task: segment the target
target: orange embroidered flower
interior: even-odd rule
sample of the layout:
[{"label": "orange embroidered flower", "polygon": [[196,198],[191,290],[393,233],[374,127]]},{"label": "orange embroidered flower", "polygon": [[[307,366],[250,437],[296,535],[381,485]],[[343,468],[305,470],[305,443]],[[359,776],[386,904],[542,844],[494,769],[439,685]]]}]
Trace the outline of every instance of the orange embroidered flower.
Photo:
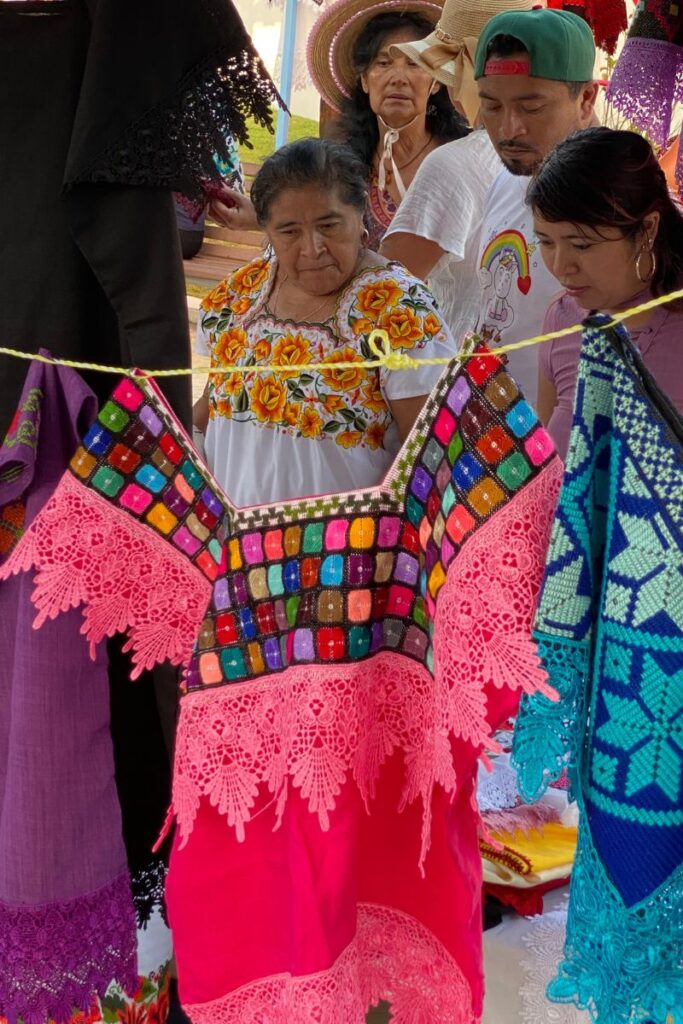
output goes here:
[{"label": "orange embroidered flower", "polygon": [[345,407],[345,401],[337,395],[329,394],[322,399],[322,404],[326,411],[331,415]]},{"label": "orange embroidered flower", "polygon": [[318,412],[312,407],[308,405],[302,412],[299,418],[298,425],[302,436],[307,437],[316,437],[320,435],[323,425],[323,421]]},{"label": "orange embroidered flower", "polygon": [[250,398],[250,404],[256,418],[262,422],[277,423],[282,422],[283,415],[286,404],[287,392],[280,378],[273,375],[263,377],[257,376],[252,387]]},{"label": "orange embroidered flower", "polygon": [[415,343],[423,337],[423,331],[420,318],[409,307],[405,306],[398,309],[387,312],[380,318],[379,327],[387,332],[389,339],[392,348],[413,348]]},{"label": "orange embroidered flower", "polygon": [[441,328],[441,324],[437,317],[434,314],[430,313],[424,318],[423,326],[425,333],[433,336],[439,332]]},{"label": "orange embroidered flower", "polygon": [[215,404],[215,414],[214,409],[213,404],[210,404],[209,411],[212,419],[216,415],[223,416],[223,417],[231,420],[233,412],[232,405],[230,401],[226,399],[219,399]]},{"label": "orange embroidered flower", "polygon": [[201,303],[201,308],[206,311],[212,311],[219,312],[225,307],[228,291],[228,280],[223,280],[212,290],[204,297]]},{"label": "orange embroidered flower", "polygon": [[250,299],[244,296],[234,300],[230,303],[230,307],[233,312],[238,315],[241,315],[247,312],[251,307],[252,303]]},{"label": "orange embroidered flower", "polygon": [[363,387],[362,392],[363,396],[362,405],[371,411],[377,413],[385,411],[387,407],[387,404],[381,390],[378,377],[373,375]]},{"label": "orange embroidered flower", "polygon": [[262,284],[266,278],[268,273],[268,261],[263,259],[257,259],[237,270],[230,278],[230,285],[233,291],[239,294],[256,290]]},{"label": "orange embroidered flower", "polygon": [[287,403],[284,412],[284,419],[287,424],[294,427],[298,421],[300,413],[300,403]]},{"label": "orange embroidered flower", "polygon": [[358,336],[359,335],[369,333],[373,330],[375,326],[374,322],[366,318],[359,318],[352,323],[352,328],[354,335]]},{"label": "orange embroidered flower", "polygon": [[371,424],[367,429],[365,435],[365,442],[369,448],[376,449],[382,447],[384,442],[385,428],[379,424]]},{"label": "orange embroidered flower", "polygon": [[244,385],[244,379],[242,374],[237,373],[233,373],[225,376],[224,387],[225,394],[232,396],[237,396],[242,392]]},{"label": "orange embroidered flower", "polygon": [[271,353],[271,343],[264,338],[257,341],[253,348],[254,355],[258,359],[267,359]]},{"label": "orange embroidered flower", "polygon": [[247,348],[248,340],[246,333],[242,328],[234,328],[220,334],[212,350],[213,364],[219,366],[234,365],[244,354]]},{"label": "orange embroidered flower", "polygon": [[[311,361],[310,344],[301,334],[287,334],[278,340],[273,349],[273,364],[280,366],[298,366]],[[278,375],[284,379],[290,378],[297,375],[297,370],[291,371],[279,371]]]},{"label": "orange embroidered flower", "polygon": [[[319,371],[321,377],[327,386],[336,391],[351,391],[360,385],[366,376],[363,368],[350,367],[343,369],[323,369]],[[323,358],[323,363],[346,362],[362,362],[362,358],[352,347],[345,346],[335,350]]]},{"label": "orange embroidered flower", "polygon": [[362,434],[358,431],[350,431],[348,430],[337,433],[335,439],[337,444],[347,449],[355,447],[359,444]]},{"label": "orange embroidered flower", "polygon": [[369,284],[360,290],[356,299],[356,304],[362,313],[375,320],[386,309],[396,305],[403,295],[403,291],[394,279],[386,279]]}]

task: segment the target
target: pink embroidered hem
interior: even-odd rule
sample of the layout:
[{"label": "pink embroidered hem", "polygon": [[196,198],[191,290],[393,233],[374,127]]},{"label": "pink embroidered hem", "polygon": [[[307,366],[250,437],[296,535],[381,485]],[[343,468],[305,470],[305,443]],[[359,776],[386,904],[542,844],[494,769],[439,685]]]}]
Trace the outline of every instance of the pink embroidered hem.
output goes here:
[{"label": "pink embroidered hem", "polygon": [[193,1024],[364,1024],[366,1012],[382,999],[390,1004],[393,1024],[472,1024],[475,1019],[470,989],[460,967],[441,943],[418,921],[403,912],[368,903],[358,906],[358,924],[356,936],[329,970],[303,977],[283,974],[253,982],[221,998],[204,1003],[184,1004]]},{"label": "pink embroidered hem", "polygon": [[368,806],[382,766],[398,749],[404,754],[405,775],[400,809],[418,799],[424,808],[421,860],[429,847],[431,795],[436,783],[452,794],[458,786],[452,738],[468,743],[475,752],[496,749],[492,736],[506,698],[506,714],[514,710],[513,694],[539,692],[553,697],[530,634],[549,529],[548,508],[558,490],[561,464],[554,464],[525,489],[524,502],[511,502],[479,529],[451,566],[436,605],[433,673],[406,656],[384,651],[361,663],[298,665],[258,680],[188,694],[181,701],[174,770],[173,807],[183,846],[190,835],[202,796],[208,799],[243,841],[261,787],[266,786],[276,801],[278,825],[281,820],[290,785],[299,790],[323,830],[329,829],[329,816],[349,775]]}]

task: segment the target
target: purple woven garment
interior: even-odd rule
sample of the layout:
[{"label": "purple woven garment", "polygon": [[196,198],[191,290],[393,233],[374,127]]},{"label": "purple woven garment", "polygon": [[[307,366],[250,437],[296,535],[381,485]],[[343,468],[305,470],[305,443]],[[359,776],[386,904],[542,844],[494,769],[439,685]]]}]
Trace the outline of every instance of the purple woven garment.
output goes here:
[{"label": "purple woven garment", "polygon": [[[35,632],[31,627],[36,610],[30,602],[32,575],[22,574],[0,584],[0,1017],[23,1018],[26,1024],[45,1024],[48,1015],[59,1021],[70,1019],[74,1007],[88,1009],[98,991],[103,993],[114,978],[135,989],[136,977],[136,928],[123,841],[109,725],[109,692],[105,646],[101,646],[94,663],[80,634],[81,616],[77,608]],[[76,446],[77,439],[96,414],[95,398],[75,371],[32,362],[25,383],[19,409],[0,453],[0,507],[23,500],[28,525],[51,495]]]},{"label": "purple woven garment", "polygon": [[683,97],[683,48],[669,42],[641,37],[632,37],[627,40],[614,72],[607,91],[607,100],[629,120],[637,130],[643,132],[660,147],[664,147],[669,143],[673,105]]}]

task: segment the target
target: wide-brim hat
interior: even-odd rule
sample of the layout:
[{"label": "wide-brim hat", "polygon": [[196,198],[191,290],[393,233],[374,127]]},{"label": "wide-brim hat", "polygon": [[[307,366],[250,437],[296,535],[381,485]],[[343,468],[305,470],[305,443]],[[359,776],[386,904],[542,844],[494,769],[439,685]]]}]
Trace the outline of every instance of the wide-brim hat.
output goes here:
[{"label": "wide-brim hat", "polygon": [[494,16],[504,12],[517,12],[528,11],[539,4],[539,0],[445,0],[442,12],[434,31],[423,39],[394,45],[399,50],[439,81],[453,90],[452,97],[461,101],[471,121],[479,104],[472,70],[478,37],[486,25]]},{"label": "wide-brim hat", "polygon": [[377,15],[387,13],[418,13],[435,25],[442,12],[443,0],[356,0],[336,0],[316,21],[309,35],[307,47],[307,60],[309,72],[315,86],[324,101],[339,112],[345,99],[350,98],[357,80],[357,72],[353,63],[352,56],[356,41],[367,24]]}]

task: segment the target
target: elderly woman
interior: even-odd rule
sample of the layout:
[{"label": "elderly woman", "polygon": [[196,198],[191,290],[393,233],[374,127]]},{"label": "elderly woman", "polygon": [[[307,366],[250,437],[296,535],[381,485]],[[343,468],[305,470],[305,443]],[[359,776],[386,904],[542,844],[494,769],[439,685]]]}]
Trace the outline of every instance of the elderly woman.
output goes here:
[{"label": "elderly woman", "polygon": [[[633,132],[591,128],[568,137],[546,159],[527,193],[543,260],[563,290],[547,311],[543,333],[578,325],[591,309],[614,314],[683,287],[683,216],[669,193],[665,176],[648,141]],[[667,303],[630,319],[625,324],[643,357],[645,364],[678,411],[683,413],[683,364],[680,341],[683,319],[680,301]],[[581,346],[580,331],[540,346],[538,409],[561,455],[566,454],[571,427],[577,369]]]},{"label": "elderly woman", "polygon": [[367,169],[369,187],[367,221],[372,249],[377,247],[424,158],[436,147],[468,134],[466,122],[452,107],[446,88],[414,60],[394,48],[398,44],[418,41],[431,33],[442,6],[426,0],[407,2],[380,0],[368,4],[362,0],[338,0],[319,17],[309,37],[308,53],[310,73],[325,103],[341,113],[336,129],[337,136],[354,150]]},{"label": "elderly woman", "polygon": [[287,372],[213,375],[195,411],[195,425],[206,430],[205,449],[210,467],[233,501],[240,506],[369,486],[382,480],[442,368],[429,366],[409,373],[382,369],[296,369],[304,363],[360,362],[369,355],[365,338],[375,326],[386,330],[393,349],[420,356],[449,356],[455,351],[453,342],[424,284],[368,249],[363,219],[367,188],[364,168],[356,156],[343,146],[325,140],[309,139],[290,144],[267,159],[253,184],[252,197],[257,216],[271,243],[272,255],[246,265],[206,297],[198,330],[198,348],[211,356],[211,366],[280,364]]},{"label": "elderly woman", "polygon": [[[311,77],[324,102],[338,114],[332,133],[336,139],[348,145],[362,162],[368,187],[365,216],[369,248],[377,249],[419,167],[430,152],[441,145],[468,135],[467,122],[452,106],[445,86],[410,58],[395,49],[396,44],[420,40],[431,33],[441,11],[441,4],[426,0],[337,0],[317,20],[308,39],[308,60]],[[213,211],[226,226],[244,230],[257,226],[250,200],[227,188],[224,194],[230,206],[214,205]]]}]

